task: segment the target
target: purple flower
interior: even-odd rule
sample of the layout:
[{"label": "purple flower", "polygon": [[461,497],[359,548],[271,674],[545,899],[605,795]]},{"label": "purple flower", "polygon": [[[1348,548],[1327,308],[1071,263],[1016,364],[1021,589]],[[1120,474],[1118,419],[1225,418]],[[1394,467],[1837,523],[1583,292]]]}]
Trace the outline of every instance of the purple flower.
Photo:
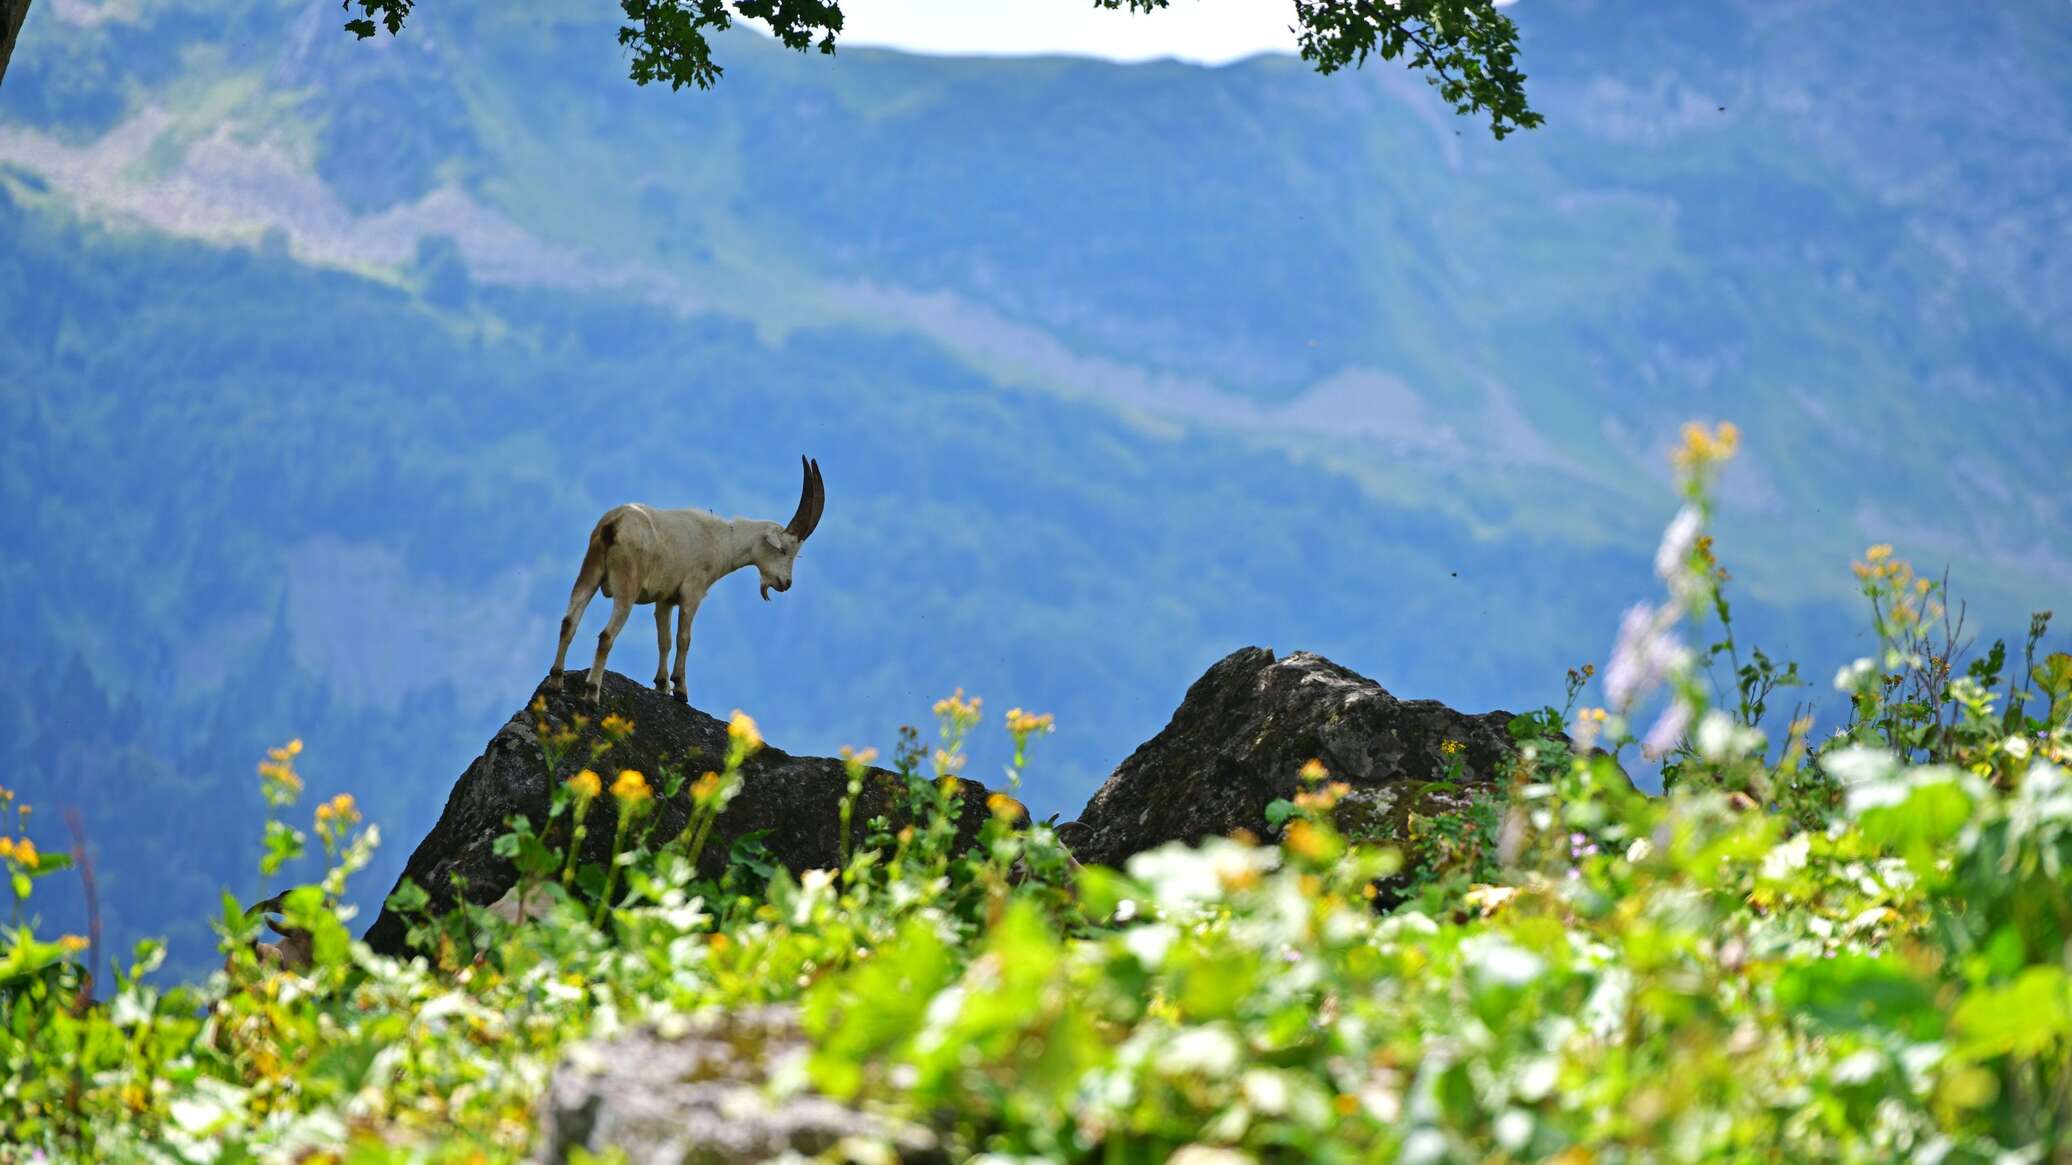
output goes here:
[{"label": "purple flower", "polygon": [[1672,607],[1657,609],[1644,602],[1628,609],[1623,617],[1618,637],[1604,675],[1607,699],[1623,712],[1656,687],[1673,671],[1682,667],[1689,654],[1670,630],[1679,613]]},{"label": "purple flower", "polygon": [[1680,742],[1691,720],[1691,709],[1681,698],[1675,700],[1664,710],[1642,743],[1643,755],[1649,759],[1658,759],[1666,754]]}]

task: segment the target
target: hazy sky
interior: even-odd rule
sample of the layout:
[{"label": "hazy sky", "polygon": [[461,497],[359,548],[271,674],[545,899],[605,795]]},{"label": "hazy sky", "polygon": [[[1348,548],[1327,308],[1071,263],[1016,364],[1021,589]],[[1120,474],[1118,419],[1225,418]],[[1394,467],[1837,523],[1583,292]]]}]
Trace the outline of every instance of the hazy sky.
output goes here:
[{"label": "hazy sky", "polygon": [[[1015,55],[1061,53],[1130,61],[1166,57],[1215,64],[1267,51],[1295,52],[1294,7],[1290,0],[1171,0],[1169,8],[1146,14],[1094,8],[1093,0],[854,0],[843,5],[845,44],[888,46],[915,52],[964,55]],[[1497,0],[1500,7],[1517,0]]]},{"label": "hazy sky", "polygon": [[1264,51],[1294,51],[1294,5],[1288,0],[1172,0],[1171,8],[1147,14],[1095,9],[1091,0],[855,0],[844,4],[844,44],[886,46],[927,53],[962,54],[1070,53],[1130,61],[1169,56],[1197,62],[1220,63]]}]

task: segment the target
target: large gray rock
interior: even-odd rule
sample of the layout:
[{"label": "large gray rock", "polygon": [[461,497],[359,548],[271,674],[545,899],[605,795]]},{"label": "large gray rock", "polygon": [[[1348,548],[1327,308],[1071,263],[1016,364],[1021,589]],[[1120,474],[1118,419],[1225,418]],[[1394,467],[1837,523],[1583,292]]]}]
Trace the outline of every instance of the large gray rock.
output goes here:
[{"label": "large gray rock", "polygon": [[[466,882],[468,899],[481,906],[496,902],[516,881],[515,867],[492,851],[513,816],[525,815],[537,829],[546,825],[552,787],[587,766],[609,779],[622,768],[641,770],[658,792],[668,771],[686,774],[685,791],[658,803],[644,823],[659,838],[673,837],[685,827],[691,808],[688,786],[700,773],[720,767],[728,749],[725,723],[617,673],[607,672],[600,705],[592,708],[582,696],[587,673],[569,672],[565,692],[536,691],[545,702],[544,719],[551,732],[585,719],[578,739],[555,772],[549,773],[535,724],[542,718],[529,706],[518,711],[456,782],[441,817],[412,854],[402,874],[428,892],[433,913],[452,908],[456,876]],[[840,861],[839,807],[848,779],[839,759],[795,756],[767,746],[743,765],[744,786],[717,823],[700,859],[703,873],[718,875],[734,841],[746,833],[769,829],[764,842],[774,858],[794,872],[835,867]],[[900,820],[904,789],[897,774],[874,768],[853,813],[852,826],[860,841],[864,823],[877,814]],[[614,800],[604,795],[592,806],[582,860],[606,862],[616,823]],[[385,907],[364,936],[378,953],[404,954],[407,921]],[[974,839],[988,814],[985,787],[964,781],[959,827],[964,840]],[[605,741],[598,722],[612,712],[634,722],[633,734],[593,760],[590,744]],[[566,844],[558,832],[549,841]]]},{"label": "large gray rock", "polygon": [[[1364,837],[1407,844],[1407,817],[1458,813],[1480,799],[1502,795],[1507,764],[1515,753],[1507,711],[1468,715],[1433,701],[1400,701],[1374,682],[1313,653],[1296,653],[1277,660],[1270,649],[1248,646],[1215,663],[1191,688],[1165,728],[1121,763],[1062,836],[1080,862],[1119,865],[1131,855],[1174,840],[1190,843],[1243,830],[1262,840],[1279,836],[1265,816],[1268,803],[1297,794],[1302,766],[1313,758],[1353,789],[1336,811],[1341,826]],[[1448,759],[1441,746],[1450,739],[1461,744],[1462,777],[1450,790],[1429,787],[1446,772]]]},{"label": "large gray rock", "polygon": [[574,1046],[556,1067],[542,1104],[538,1160],[546,1165],[562,1165],[579,1148],[595,1155],[616,1148],[630,1165],[724,1165],[764,1161],[790,1154],[811,1158],[859,1142],[886,1147],[905,1163],[943,1160],[936,1138],[926,1130],[854,1109],[811,1091],[773,1091],[773,1079],[798,1077],[786,1064],[807,1052],[791,1008],[767,1007],[683,1019],[674,1032],[645,1028]]}]

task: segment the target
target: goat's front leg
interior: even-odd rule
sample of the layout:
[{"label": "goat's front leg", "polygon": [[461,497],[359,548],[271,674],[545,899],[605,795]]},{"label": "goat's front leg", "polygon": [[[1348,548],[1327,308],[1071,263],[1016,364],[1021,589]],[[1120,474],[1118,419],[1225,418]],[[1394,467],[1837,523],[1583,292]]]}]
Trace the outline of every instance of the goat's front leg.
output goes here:
[{"label": "goat's front leg", "polygon": [[672,672],[675,698],[680,702],[688,703],[686,680],[686,659],[692,632],[692,622],[698,607],[698,598],[680,599],[676,639],[676,655]]},{"label": "goat's front leg", "polygon": [[658,651],[658,662],[653,684],[657,691],[667,694],[669,689],[670,618],[675,608],[673,603],[666,601],[657,601],[654,606]]}]

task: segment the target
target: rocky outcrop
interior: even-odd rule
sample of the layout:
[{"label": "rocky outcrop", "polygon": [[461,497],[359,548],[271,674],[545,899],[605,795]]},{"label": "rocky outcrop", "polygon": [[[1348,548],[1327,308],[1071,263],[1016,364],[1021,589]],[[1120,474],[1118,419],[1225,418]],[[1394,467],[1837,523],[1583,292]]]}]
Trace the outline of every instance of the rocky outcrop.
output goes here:
[{"label": "rocky outcrop", "polygon": [[[403,874],[429,893],[434,913],[453,906],[455,878],[465,881],[470,902],[494,904],[516,881],[515,867],[492,848],[512,817],[524,814],[537,828],[546,824],[553,786],[588,766],[609,780],[619,769],[638,769],[658,788],[672,771],[690,779],[721,765],[727,752],[726,724],[617,673],[606,673],[602,702],[594,708],[581,697],[586,673],[570,672],[564,692],[536,692],[545,703],[543,714],[522,707],[456,782],[441,817],[411,855]],[[700,861],[706,872],[717,876],[735,839],[767,829],[764,844],[775,859],[793,871],[835,867],[839,861],[839,806],[848,781],[839,759],[792,755],[767,746],[745,762],[743,788],[717,823]],[[899,819],[903,788],[897,774],[874,768],[851,818],[854,831],[877,814]],[[592,806],[583,860],[605,863],[614,830],[614,804],[608,795]],[[375,951],[403,954],[408,923],[386,907],[364,936]],[[674,837],[690,818],[689,792],[680,790],[675,798],[659,799],[651,820],[658,837]],[[576,726],[578,716],[584,721],[559,768],[550,774],[536,725],[544,721],[550,732]],[[959,824],[965,837],[974,837],[987,815],[985,787],[966,781]],[[635,730],[594,760],[591,745],[609,743],[599,723],[609,713],[631,720]]]},{"label": "rocky outcrop", "polygon": [[[1302,767],[1313,758],[1353,789],[1336,810],[1340,826],[1365,837],[1404,842],[1408,814],[1450,814],[1502,791],[1507,762],[1514,754],[1507,712],[1464,714],[1434,701],[1400,701],[1374,682],[1315,654],[1298,652],[1277,660],[1270,649],[1248,646],[1216,663],[1191,687],[1166,727],[1121,763],[1062,836],[1081,862],[1119,865],[1132,854],[1172,841],[1193,842],[1242,830],[1264,840],[1279,834],[1266,820],[1267,804],[1298,792]],[[1428,787],[1447,771],[1446,741],[1460,743],[1461,778],[1449,788]]]},{"label": "rocky outcrop", "polygon": [[544,1165],[564,1165],[580,1151],[600,1155],[615,1149],[629,1165],[716,1165],[818,1157],[840,1146],[865,1144],[890,1151],[841,1159],[888,1159],[911,1163],[945,1160],[936,1140],[927,1130],[868,1114],[807,1090],[780,1096],[771,1086],[788,1061],[808,1052],[793,1011],[778,1006],[702,1015],[680,1021],[673,1032],[649,1027],[574,1046],[556,1067],[543,1100],[537,1160]]},{"label": "rocky outcrop", "polygon": [[[1502,791],[1513,748],[1507,711],[1468,715],[1436,702],[1397,699],[1374,682],[1315,654],[1297,653],[1278,659],[1267,648],[1249,647],[1230,654],[1195,682],[1165,728],[1125,759],[1060,836],[1080,862],[1121,866],[1130,855],[1164,844],[1243,832],[1268,841],[1280,832],[1267,821],[1266,806],[1301,789],[1301,767],[1313,758],[1352,789],[1334,812],[1346,832],[1413,848],[1407,818],[1457,813]],[[456,784],[441,818],[411,856],[404,875],[431,894],[433,911],[452,906],[454,878],[464,879],[470,901],[492,904],[512,886],[516,871],[492,849],[514,815],[545,822],[553,785],[587,764],[606,774],[635,767],[658,783],[668,771],[694,776],[719,765],[726,751],[726,724],[616,673],[607,673],[601,707],[582,702],[583,675],[570,672],[567,694],[542,692],[549,731],[587,720],[566,760],[549,775],[531,707],[513,716]],[[701,859],[707,873],[717,875],[735,838],[762,830],[771,855],[793,871],[833,867],[839,860],[839,804],[847,784],[840,760],[797,756],[768,746],[745,764],[743,790],[720,819]],[[899,777],[874,769],[852,818],[852,829],[876,815],[899,817]],[[584,860],[604,862],[614,829],[609,797],[593,807]],[[377,952],[403,952],[405,920],[385,909],[365,936]],[[634,733],[592,762],[589,745],[603,740],[598,719],[610,712],[634,721]],[[986,788],[966,781],[959,828],[971,839],[986,818]],[[689,796],[683,792],[659,805],[654,821],[662,836],[673,836],[689,818]],[[1435,786],[1448,769],[1447,741],[1459,742],[1460,779]]]}]

